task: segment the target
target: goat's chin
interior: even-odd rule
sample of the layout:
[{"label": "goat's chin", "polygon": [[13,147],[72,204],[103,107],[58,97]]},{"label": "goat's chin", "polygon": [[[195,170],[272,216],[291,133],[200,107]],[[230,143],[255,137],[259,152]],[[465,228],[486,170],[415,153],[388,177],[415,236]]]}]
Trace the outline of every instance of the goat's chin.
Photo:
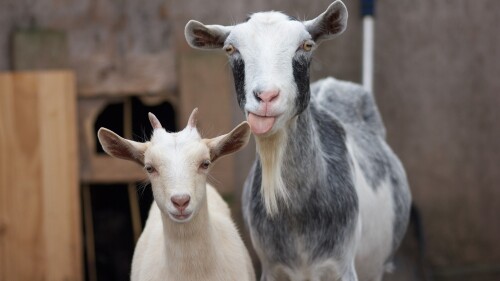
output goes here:
[{"label": "goat's chin", "polygon": [[177,223],[185,223],[189,222],[192,218],[193,217],[193,213],[191,212],[183,214],[176,214],[169,212],[168,213],[168,214],[171,220]]},{"label": "goat's chin", "polygon": [[278,212],[278,202],[282,201],[286,207],[288,200],[288,191],[286,188],[282,175],[282,171],[283,157],[285,152],[287,141],[287,135],[284,130],[280,130],[273,134],[266,136],[260,136],[256,138],[257,150],[259,154],[262,167],[261,195],[268,215],[273,216]]}]

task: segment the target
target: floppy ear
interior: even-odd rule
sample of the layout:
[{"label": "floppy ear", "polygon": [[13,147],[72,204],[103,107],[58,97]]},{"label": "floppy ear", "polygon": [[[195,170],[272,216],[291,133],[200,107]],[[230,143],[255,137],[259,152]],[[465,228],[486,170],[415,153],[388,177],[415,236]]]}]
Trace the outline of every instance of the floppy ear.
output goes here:
[{"label": "floppy ear", "polygon": [[185,27],[185,36],[188,43],[191,47],[201,49],[213,49],[222,48],[227,37],[232,30],[232,26],[212,25],[205,25],[199,22],[194,20],[190,20]]},{"label": "floppy ear", "polygon": [[141,165],[144,165],[144,153],[147,147],[147,144],[133,141],[125,139],[119,136],[115,133],[105,128],[100,128],[98,132],[98,138],[105,152],[111,156],[122,159],[129,160],[133,161]]},{"label": "floppy ear", "polygon": [[342,1],[336,0],[327,9],[327,10],[314,19],[304,22],[307,30],[311,35],[313,40],[317,42],[334,38],[344,32],[347,25],[348,13],[346,8]]},{"label": "floppy ear", "polygon": [[226,155],[233,153],[241,149],[248,143],[250,135],[250,127],[247,122],[243,122],[234,129],[229,133],[212,139],[205,139],[206,143],[210,150],[210,157],[212,162],[215,162],[219,158]]}]

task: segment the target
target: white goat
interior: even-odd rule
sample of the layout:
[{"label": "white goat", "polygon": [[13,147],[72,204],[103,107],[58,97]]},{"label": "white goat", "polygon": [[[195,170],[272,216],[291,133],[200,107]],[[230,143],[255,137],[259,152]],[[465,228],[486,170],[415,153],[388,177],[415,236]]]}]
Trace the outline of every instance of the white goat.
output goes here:
[{"label": "white goat", "polygon": [[254,270],[248,253],[231,218],[229,208],[214,188],[205,182],[212,163],[222,156],[238,151],[247,144],[250,134],[249,126],[245,121],[229,133],[212,139],[202,139],[196,128],[196,108],[191,115],[187,127],[178,133],[167,133],[155,116],[149,112],[149,118],[154,131],[150,141],[142,143],[124,139],[108,129],[101,128],[98,133],[99,140],[105,151],[111,156],[134,161],[144,166],[151,182],[154,199],[145,228],[136,246],[132,264],[131,281],[141,280],[212,280],[216,281],[255,280]]}]

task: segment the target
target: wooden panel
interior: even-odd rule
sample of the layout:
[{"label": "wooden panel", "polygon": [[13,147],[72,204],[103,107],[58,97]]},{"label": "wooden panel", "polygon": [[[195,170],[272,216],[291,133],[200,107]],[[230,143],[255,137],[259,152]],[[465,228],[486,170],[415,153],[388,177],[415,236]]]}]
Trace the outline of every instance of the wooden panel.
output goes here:
[{"label": "wooden panel", "polygon": [[82,280],[79,193],[78,187],[76,127],[75,84],[73,73],[57,72],[8,73],[0,74],[0,239],[0,280]]},{"label": "wooden panel", "polygon": [[121,159],[113,158],[107,155],[94,155],[89,158],[89,162],[85,164],[87,168],[82,170],[81,179],[83,183],[123,183],[144,181],[148,179],[141,166],[131,161],[125,161]]},{"label": "wooden panel", "polygon": [[[229,132],[233,127],[233,107],[236,102],[236,99],[233,94],[228,71],[227,60],[225,56],[212,53],[192,52],[187,52],[180,56],[180,106],[178,122],[178,128],[185,128],[190,114],[195,107],[199,108],[199,115],[198,124],[203,137],[214,137]],[[220,192],[225,193],[233,192],[234,188],[234,167],[235,169],[234,154],[218,160],[211,173],[214,185]]]}]

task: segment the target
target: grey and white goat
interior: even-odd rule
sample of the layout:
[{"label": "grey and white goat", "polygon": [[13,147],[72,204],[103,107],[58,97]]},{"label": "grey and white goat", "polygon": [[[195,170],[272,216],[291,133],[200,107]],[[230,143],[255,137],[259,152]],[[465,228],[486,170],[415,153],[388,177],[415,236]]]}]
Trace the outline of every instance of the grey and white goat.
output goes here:
[{"label": "grey and white goat", "polygon": [[196,128],[196,108],[192,113],[186,128],[178,133],[167,133],[156,117],[150,113],[149,117],[154,130],[151,140],[144,143],[127,140],[104,128],[100,129],[98,133],[99,140],[106,152],[115,157],[134,161],[144,166],[151,183],[154,199],[145,228],[138,241],[134,253],[132,264],[131,281],[147,280],[152,281],[168,280],[175,281],[181,280],[190,281],[208,280],[215,281],[232,281],[236,280],[251,281],[255,279],[253,267],[247,250],[231,218],[230,211],[226,203],[213,187],[207,184],[207,176],[213,162],[225,155],[235,152],[247,144],[250,134],[249,125],[244,122],[227,134],[211,139],[202,139]]},{"label": "grey and white goat", "polygon": [[237,99],[256,138],[258,157],[245,184],[243,196],[244,217],[249,228],[252,241],[263,267],[262,280],[381,280],[407,228],[411,198],[405,172],[399,160],[386,143],[384,126],[372,94],[367,92],[359,85],[330,78],[324,79],[309,85],[309,69],[313,51],[322,41],[336,37],[346,29],[347,11],[345,5],[339,0],[332,3],[323,14],[310,21],[300,21],[279,12],[262,12],[251,15],[247,21],[233,26],[207,25],[192,20],[186,25],[185,34],[188,42],[193,48],[208,49],[223,49],[227,53],[234,77]]}]

